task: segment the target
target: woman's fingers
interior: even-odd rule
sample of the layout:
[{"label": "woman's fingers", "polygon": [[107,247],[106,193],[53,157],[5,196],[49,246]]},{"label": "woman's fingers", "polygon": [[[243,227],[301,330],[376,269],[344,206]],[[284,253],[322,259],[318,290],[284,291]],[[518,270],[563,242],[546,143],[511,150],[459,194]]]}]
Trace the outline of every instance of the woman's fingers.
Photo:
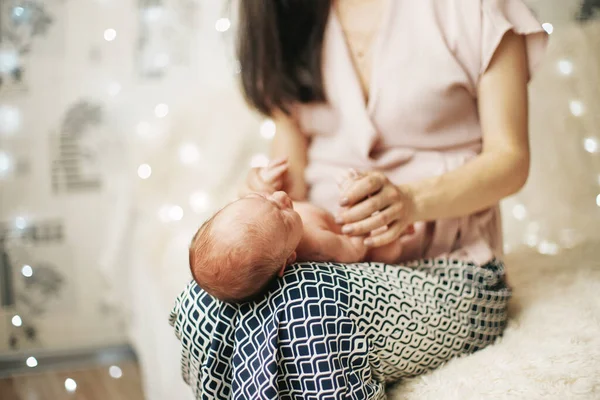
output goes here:
[{"label": "woman's fingers", "polygon": [[381,234],[389,229],[388,225],[386,225],[376,229],[369,234],[372,236],[376,236]]},{"label": "woman's fingers", "polygon": [[371,173],[357,179],[345,190],[341,194],[340,206],[354,205],[368,196],[377,192],[384,186],[386,179],[384,175],[380,173]]},{"label": "woman's fingers", "polygon": [[386,187],[375,195],[370,197],[351,207],[346,208],[340,212],[335,221],[341,224],[351,224],[371,217],[373,214],[386,208],[396,201],[396,194],[391,187]]},{"label": "woman's fingers", "polygon": [[406,224],[400,220],[397,220],[390,224],[388,230],[379,235],[366,238],[364,242],[366,246],[371,247],[380,247],[391,243],[399,238],[406,228]]},{"label": "woman's fingers", "polygon": [[[366,218],[362,219],[357,222],[345,225],[341,228],[344,234],[359,235],[365,235],[375,231],[383,230],[394,221],[402,217],[402,212],[403,208],[401,203],[393,203],[383,210],[378,212],[372,213]],[[368,200],[373,200],[373,198]]]}]

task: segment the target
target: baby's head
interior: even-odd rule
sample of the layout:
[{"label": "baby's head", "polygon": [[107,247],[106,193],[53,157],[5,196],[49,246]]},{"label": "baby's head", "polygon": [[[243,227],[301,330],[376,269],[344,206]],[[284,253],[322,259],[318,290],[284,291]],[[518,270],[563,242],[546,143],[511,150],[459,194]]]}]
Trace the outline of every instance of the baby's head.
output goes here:
[{"label": "baby's head", "polygon": [[251,194],[228,205],[203,224],[193,238],[189,252],[190,267],[195,281],[209,294],[224,301],[239,302],[250,300],[263,292],[277,275],[282,275],[286,265],[294,261],[296,255],[295,251],[301,239],[303,230],[302,221],[298,213],[293,210],[292,201],[284,192],[277,192],[272,195]]}]

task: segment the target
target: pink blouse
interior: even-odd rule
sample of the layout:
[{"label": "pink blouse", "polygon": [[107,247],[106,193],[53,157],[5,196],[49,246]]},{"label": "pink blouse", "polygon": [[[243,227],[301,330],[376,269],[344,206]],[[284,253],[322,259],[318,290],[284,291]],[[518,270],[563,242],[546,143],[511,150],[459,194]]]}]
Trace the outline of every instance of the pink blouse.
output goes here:
[{"label": "pink blouse", "polygon": [[[540,60],[548,39],[540,24],[521,0],[390,0],[384,23],[375,42],[369,98],[366,105],[358,76],[351,60],[340,24],[332,10],[326,30],[324,48],[324,80],[328,101],[326,105],[302,105],[297,108],[296,117],[302,130],[311,137],[306,179],[310,187],[309,200],[335,213],[340,198],[336,181],[340,174],[351,167],[364,171],[377,170],[384,172],[393,183],[401,184],[443,174],[464,164],[482,151],[482,134],[476,100],[478,79],[486,70],[504,34],[510,30],[526,36],[530,75]],[[400,261],[427,257],[449,256],[481,263],[502,255],[503,249],[499,206],[464,217],[436,221],[431,224],[417,223],[415,234],[404,238],[406,248]]]}]

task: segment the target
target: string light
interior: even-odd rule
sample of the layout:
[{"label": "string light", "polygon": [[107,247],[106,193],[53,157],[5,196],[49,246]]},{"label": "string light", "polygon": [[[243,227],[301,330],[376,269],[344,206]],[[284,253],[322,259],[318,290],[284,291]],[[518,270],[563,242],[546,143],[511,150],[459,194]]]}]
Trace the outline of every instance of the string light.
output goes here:
[{"label": "string light", "polygon": [[77,388],[77,384],[76,381],[70,378],[67,378],[65,381],[65,389],[70,393],[71,393],[75,392]]},{"label": "string light", "polygon": [[36,358],[34,357],[28,357],[26,361],[26,365],[30,368],[35,368],[38,364],[38,362]]},{"label": "string light", "polygon": [[565,75],[567,76],[572,74],[573,70],[573,64],[571,61],[567,60],[560,60],[558,63],[558,68],[561,74]]},{"label": "string light", "polygon": [[183,210],[180,206],[174,205],[165,205],[160,208],[159,213],[159,218],[164,222],[180,221],[183,217]]},{"label": "string light", "polygon": [[512,209],[513,215],[517,220],[524,220],[527,216],[527,211],[524,205],[520,204],[516,204]]},{"label": "string light", "polygon": [[526,244],[531,247],[536,247],[539,243],[539,235],[540,227],[539,223],[535,222],[530,222],[527,226],[525,237],[525,244]]},{"label": "string light", "polygon": [[11,73],[19,67],[19,56],[16,49],[10,48],[0,49],[0,72],[5,73]]},{"label": "string light", "polygon": [[558,244],[544,240],[539,243],[538,247],[538,251],[540,254],[549,255],[555,255],[559,253],[559,248]]},{"label": "string light", "polygon": [[179,149],[179,155],[180,161],[184,164],[192,164],[197,163],[200,159],[200,153],[197,147],[193,144],[182,144]]},{"label": "string light", "polygon": [[22,325],[22,320],[20,316],[18,315],[14,315],[11,321],[13,325],[13,326],[17,327],[21,327]]},{"label": "string light", "polygon": [[542,27],[548,34],[552,34],[554,30],[553,24],[549,23],[544,23],[543,22]]},{"label": "string light", "polygon": [[113,41],[116,39],[117,35],[117,33],[115,29],[109,28],[104,31],[104,39],[109,42]]},{"label": "string light", "polygon": [[169,211],[169,214],[170,218],[174,221],[178,221],[182,219],[183,217],[183,209],[179,206],[172,206]]},{"label": "string light", "polygon": [[265,167],[268,165],[269,161],[268,157],[266,155],[262,154],[257,154],[253,156],[252,155],[251,161],[250,163],[252,168],[258,168]]},{"label": "string light", "polygon": [[122,370],[120,367],[114,365],[109,368],[109,374],[112,378],[116,379],[120,379],[123,375]]},{"label": "string light", "polygon": [[15,220],[15,227],[20,230],[22,230],[26,228],[27,226],[27,221],[25,218],[21,217],[16,217]]},{"label": "string light", "polygon": [[595,153],[598,152],[599,148],[598,141],[596,138],[589,137],[584,139],[584,148],[587,152],[591,153]]},{"label": "string light", "polygon": [[582,102],[578,100],[572,100],[569,105],[571,113],[575,116],[577,117],[581,116],[584,112],[584,106]]},{"label": "string light", "polygon": [[530,247],[535,247],[538,243],[539,240],[537,234],[533,233],[528,233],[530,234],[526,234],[525,239],[525,244],[526,244]]},{"label": "string light", "polygon": [[0,108],[0,134],[7,134],[5,135],[13,134],[18,131],[21,125],[21,114],[18,108],[11,106],[6,105],[2,105]]},{"label": "string light", "polygon": [[263,121],[260,127],[260,133],[263,138],[267,139],[271,139],[275,136],[276,132],[276,126],[273,120],[269,119],[265,119],[267,120]]},{"label": "string light", "polygon": [[600,206],[600,193],[596,198],[596,203],[599,208]]},{"label": "string light", "polygon": [[121,91],[121,86],[118,82],[114,82],[110,84],[109,83],[108,89],[109,90],[107,90],[110,96],[117,96]]},{"label": "string light", "polygon": [[144,180],[147,179],[151,176],[152,172],[152,171],[151,167],[147,164],[143,164],[139,166],[137,171],[140,178]]},{"label": "string light", "polygon": [[217,20],[215,24],[215,29],[220,32],[225,32],[230,28],[231,24],[229,19],[227,18],[221,18]]},{"label": "string light", "polygon": [[22,275],[27,278],[28,278],[32,277],[33,273],[33,268],[29,265],[24,265],[21,270]]},{"label": "string light", "polygon": [[19,6],[13,8],[12,13],[15,18],[18,18],[24,15],[25,10],[23,7]]},{"label": "string light", "polygon": [[146,22],[151,23],[156,22],[161,19],[164,13],[164,11],[163,7],[157,6],[152,6],[144,9],[142,14]]},{"label": "string light", "polygon": [[195,213],[203,213],[208,211],[210,205],[210,201],[208,193],[204,191],[198,191],[191,194],[189,200],[190,206]]},{"label": "string light", "polygon": [[6,176],[7,175],[12,171],[13,165],[12,158],[5,152],[0,151],[0,177]]},{"label": "string light", "polygon": [[167,116],[169,112],[169,107],[168,105],[164,103],[161,103],[155,106],[155,115],[159,118],[163,118]]}]

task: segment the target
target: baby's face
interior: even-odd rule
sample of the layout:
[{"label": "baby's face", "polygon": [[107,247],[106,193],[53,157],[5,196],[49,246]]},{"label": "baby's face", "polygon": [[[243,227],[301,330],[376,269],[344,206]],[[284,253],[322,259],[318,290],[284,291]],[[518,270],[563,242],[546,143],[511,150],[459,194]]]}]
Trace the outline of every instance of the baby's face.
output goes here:
[{"label": "baby's face", "polygon": [[266,239],[263,243],[269,243],[269,249],[263,249],[266,251],[275,252],[289,256],[295,251],[301,239],[303,232],[303,224],[300,215],[294,210],[292,201],[285,192],[276,192],[271,195],[266,195],[254,193],[244,197],[232,203],[222,210],[218,220],[217,228],[220,234],[235,238],[240,232],[240,224],[250,224],[260,230],[260,234]]}]

